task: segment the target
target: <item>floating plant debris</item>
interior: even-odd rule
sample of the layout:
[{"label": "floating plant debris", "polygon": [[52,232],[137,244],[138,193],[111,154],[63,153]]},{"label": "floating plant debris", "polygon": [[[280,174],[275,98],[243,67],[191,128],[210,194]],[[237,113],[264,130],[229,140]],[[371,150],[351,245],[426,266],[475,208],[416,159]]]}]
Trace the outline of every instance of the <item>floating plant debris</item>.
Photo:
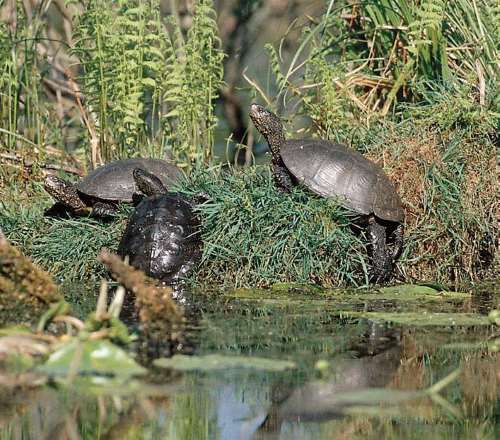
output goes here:
[{"label": "floating plant debris", "polygon": [[238,369],[242,368],[269,371],[282,371],[288,369],[292,369],[296,367],[295,363],[291,361],[264,358],[260,357],[238,356],[232,356],[213,354],[214,355],[197,356],[175,355],[171,358],[161,358],[154,361],[155,366],[163,368],[171,368],[176,370],[189,371],[197,370],[200,371],[207,371],[233,369]]},{"label": "floating plant debris", "polygon": [[124,379],[132,376],[145,374],[147,370],[136,363],[125,351],[113,344],[105,340],[98,340],[94,341],[90,340],[83,341],[77,340],[72,340],[54,352],[45,363],[36,369],[38,372],[46,374],[50,376],[68,376],[85,375],[108,376],[120,377]]}]

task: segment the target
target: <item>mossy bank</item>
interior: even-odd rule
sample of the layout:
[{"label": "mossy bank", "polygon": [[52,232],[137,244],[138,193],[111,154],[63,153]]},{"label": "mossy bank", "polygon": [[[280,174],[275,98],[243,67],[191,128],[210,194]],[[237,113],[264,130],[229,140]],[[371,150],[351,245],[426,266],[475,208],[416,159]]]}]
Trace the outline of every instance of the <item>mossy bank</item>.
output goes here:
[{"label": "mossy bank", "polygon": [[[498,214],[498,203],[493,196],[495,185],[495,146],[488,129],[471,130],[467,124],[460,126],[457,111],[454,120],[441,126],[432,120],[419,124],[409,117],[398,123],[386,121],[374,126],[351,142],[371,158],[381,164],[396,184],[406,211],[406,227],[404,251],[395,270],[396,279],[411,282],[415,280],[432,280],[454,286],[493,277],[498,263],[495,254],[498,239],[494,220]],[[204,192],[210,199],[199,207],[203,228],[204,249],[202,262],[196,275],[197,282],[237,286],[267,286],[277,282],[311,282],[329,286],[365,284],[369,268],[364,236],[352,224],[349,214],[334,202],[316,197],[301,188],[295,188],[290,196],[275,191],[267,165],[243,169],[199,169],[193,171],[188,181],[182,183],[179,189],[189,194]],[[116,220],[107,223],[88,218],[45,218],[42,211],[53,203],[37,183],[30,183],[27,190],[14,189],[12,184],[3,187],[0,225],[9,239],[35,260],[59,278],[98,278],[106,274],[95,258],[102,247],[116,249],[130,208],[124,207]]]}]

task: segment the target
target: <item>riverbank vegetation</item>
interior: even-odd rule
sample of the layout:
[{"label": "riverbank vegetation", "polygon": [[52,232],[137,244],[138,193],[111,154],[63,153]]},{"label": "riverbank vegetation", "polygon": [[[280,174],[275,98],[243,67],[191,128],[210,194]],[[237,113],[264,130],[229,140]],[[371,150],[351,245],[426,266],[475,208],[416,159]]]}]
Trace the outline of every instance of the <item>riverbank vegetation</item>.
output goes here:
[{"label": "riverbank vegetation", "polygon": [[[159,2],[122,1],[110,3],[97,0],[83,3],[71,2],[66,8],[41,0],[32,10],[18,3],[1,5],[0,56],[0,162],[0,225],[9,239],[49,271],[64,279],[98,278],[106,273],[95,259],[102,247],[115,249],[129,211],[126,207],[115,222],[102,223],[92,219],[44,218],[43,211],[52,203],[40,185],[46,172],[61,172],[73,179],[100,164],[119,158],[138,156],[170,157],[190,175],[181,189],[190,194],[205,190],[211,199],[199,208],[203,223],[204,254],[197,280],[242,286],[265,286],[278,281],[314,282],[329,285],[360,285],[368,280],[365,241],[349,224],[349,216],[333,202],[319,199],[297,188],[289,199],[274,191],[266,166],[243,169],[224,166],[214,149],[223,149],[227,141],[217,138],[216,128],[226,124],[218,96],[228,92],[223,84],[224,42],[218,38],[217,3],[201,0],[183,9],[162,9]],[[495,195],[498,104],[498,6],[488,1],[380,0],[369,3],[328,2],[322,15],[310,17],[294,47],[293,57],[283,57],[289,34],[283,35],[283,44],[267,45],[270,81],[241,72],[238,109],[244,116],[251,98],[263,103],[282,114],[289,137],[323,137],[348,144],[382,165],[397,186],[405,208],[406,244],[395,274],[399,281],[433,280],[455,286],[493,277],[498,267],[498,232],[496,223],[499,207]],[[260,8],[259,2],[234,2],[248,13],[248,21]],[[253,129],[246,117],[241,115],[252,137]],[[253,152],[249,137],[246,151]]]}]

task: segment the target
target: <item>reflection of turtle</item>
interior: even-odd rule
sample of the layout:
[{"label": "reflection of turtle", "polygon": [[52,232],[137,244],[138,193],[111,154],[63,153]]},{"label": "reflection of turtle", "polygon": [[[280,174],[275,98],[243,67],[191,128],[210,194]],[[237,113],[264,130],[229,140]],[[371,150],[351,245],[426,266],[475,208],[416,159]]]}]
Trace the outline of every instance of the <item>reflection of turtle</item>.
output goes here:
[{"label": "reflection of turtle", "polygon": [[[362,215],[367,220],[370,239],[373,264],[373,278],[377,281],[382,281],[388,278],[392,271],[392,263],[400,254],[402,246],[404,212],[400,199],[392,183],[380,167],[360,154],[342,145],[323,140],[285,140],[282,123],[275,114],[256,104],[251,105],[250,116],[255,126],[267,140],[272,154],[272,171],[277,186],[281,191],[289,192],[294,182],[299,182],[320,196],[339,199],[346,207]],[[386,242],[389,237],[394,240],[392,252],[388,251]]]},{"label": "reflection of turtle", "polygon": [[181,179],[182,173],[175,165],[160,159],[138,158],[119,160],[97,168],[76,184],[69,183],[55,176],[49,176],[45,179],[44,186],[47,192],[60,203],[77,215],[84,215],[90,213],[94,216],[108,216],[116,213],[116,205],[120,202],[132,202],[136,189],[132,173],[134,169],[140,167],[156,175],[166,185],[170,185]]},{"label": "reflection of turtle", "polygon": [[129,220],[128,225],[122,237],[118,250],[119,255],[123,258],[127,256],[131,265],[144,271],[147,275],[174,286],[188,276],[193,267],[201,257],[200,223],[198,217],[193,211],[194,204],[189,198],[179,193],[169,193],[167,189],[157,177],[141,169],[134,169],[133,174],[138,189],[148,197],[143,199],[138,205]]},{"label": "reflection of turtle", "polygon": [[272,403],[269,408],[267,416],[259,427],[259,433],[265,432],[271,439],[274,432],[280,432],[284,423],[299,423],[327,421],[341,417],[347,414],[355,407],[359,408],[372,406],[377,407],[383,404],[390,404],[391,391],[395,392],[392,398],[399,397],[398,390],[386,389],[387,393],[381,392],[380,388],[386,387],[395,377],[401,364],[402,348],[394,343],[390,347],[372,356],[365,356],[353,359],[339,359],[331,365],[328,376],[320,380],[312,380],[302,385],[294,387],[285,383],[277,383],[270,391]]}]

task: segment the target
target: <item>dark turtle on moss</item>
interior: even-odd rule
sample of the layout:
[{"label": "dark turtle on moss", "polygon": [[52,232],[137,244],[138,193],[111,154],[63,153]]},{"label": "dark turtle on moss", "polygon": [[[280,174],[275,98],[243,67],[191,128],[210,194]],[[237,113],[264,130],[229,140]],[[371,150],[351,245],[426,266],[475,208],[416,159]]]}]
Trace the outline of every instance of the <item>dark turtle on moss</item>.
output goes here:
[{"label": "dark turtle on moss", "polygon": [[[283,126],[280,119],[274,114],[260,105],[251,104],[250,116],[255,126],[266,139],[272,154],[272,172],[276,185],[281,191],[288,192],[295,183],[302,184],[315,193],[324,197],[338,199],[345,206],[363,217],[367,224],[371,245],[372,267],[372,280],[379,282],[387,280],[391,276],[393,263],[401,252],[403,241],[403,228],[404,212],[400,198],[393,184],[380,167],[357,152],[342,145],[323,140],[285,140]],[[388,247],[389,241],[393,242],[391,251]]]},{"label": "dark turtle on moss", "polygon": [[135,200],[134,195],[138,194],[133,176],[133,169],[140,168],[156,175],[164,185],[171,185],[181,179],[183,175],[180,169],[173,164],[164,160],[147,158],[133,158],[124,160],[118,160],[97,168],[84,178],[75,184],[70,183],[58,177],[51,175],[46,177],[44,184],[45,190],[59,203],[76,215],[86,215],[90,214],[97,217],[115,215],[117,208],[117,204],[121,202],[131,202]]},{"label": "dark turtle on moss", "polygon": [[200,221],[193,209],[197,203],[202,200],[202,196],[192,199],[182,194],[169,192],[161,180],[154,175],[138,168],[133,171],[134,179],[139,190],[148,197],[144,198],[137,206],[131,216],[118,248],[118,254],[123,258],[128,257],[132,266],[143,271],[149,276],[172,286],[178,292],[183,280],[187,278],[201,256]]}]

